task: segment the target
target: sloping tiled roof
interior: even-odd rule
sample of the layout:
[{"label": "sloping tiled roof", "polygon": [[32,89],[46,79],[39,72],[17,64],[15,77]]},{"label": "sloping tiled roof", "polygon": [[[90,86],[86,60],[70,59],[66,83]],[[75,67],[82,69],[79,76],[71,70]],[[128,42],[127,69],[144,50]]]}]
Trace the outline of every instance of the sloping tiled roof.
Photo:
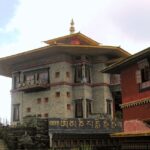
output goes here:
[{"label": "sloping tiled roof", "polygon": [[[84,55],[82,54],[89,55],[93,55],[91,56],[98,55],[107,55],[108,57],[115,58],[125,58],[131,55],[126,51],[119,47],[113,46],[109,46],[100,44],[84,35],[80,33],[77,33],[73,34],[57,38],[47,41],[46,42],[50,44],[47,46],[31,50],[21,53],[5,57],[1,58],[0,59],[0,75],[11,77],[11,73],[14,71],[13,67],[19,64],[28,62],[31,60],[37,60],[41,58],[43,59],[51,55],[57,55],[61,53],[63,53],[71,55]],[[61,43],[63,39],[69,38],[74,36],[78,36],[79,40],[81,39],[84,42],[82,43],[87,43],[86,45],[82,44],[83,45],[77,44]],[[68,40],[64,40],[65,42],[67,41],[68,43]]]},{"label": "sloping tiled roof", "polygon": [[[52,44],[61,43],[62,45],[62,40],[63,41],[67,39],[70,39],[74,37],[75,37],[86,42],[87,44],[85,45],[97,46],[100,44],[94,40],[79,32],[77,33],[71,34],[64,36],[63,36],[56,38],[45,41],[43,41],[47,44]],[[68,43],[63,43],[63,44],[67,44]]]}]

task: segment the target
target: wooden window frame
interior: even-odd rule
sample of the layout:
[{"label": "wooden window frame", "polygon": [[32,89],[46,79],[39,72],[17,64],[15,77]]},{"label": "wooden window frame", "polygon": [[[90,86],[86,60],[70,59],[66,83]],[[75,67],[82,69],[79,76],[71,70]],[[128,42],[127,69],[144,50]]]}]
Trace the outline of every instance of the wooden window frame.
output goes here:
[{"label": "wooden window frame", "polygon": [[76,67],[75,65],[75,69],[74,82],[77,83],[81,83],[82,81],[82,73],[83,75],[82,70],[82,65],[77,65]]},{"label": "wooden window frame", "polygon": [[106,102],[106,110],[108,115],[112,115],[112,100],[107,99]]},{"label": "wooden window frame", "polygon": [[75,105],[75,118],[83,118],[83,105],[82,100],[76,100]]},{"label": "wooden window frame", "polygon": [[86,110],[87,118],[91,113],[92,115],[92,106],[91,102],[92,104],[91,100],[86,100]]},{"label": "wooden window frame", "polygon": [[13,85],[14,89],[18,88],[18,84],[20,84],[20,71],[18,74],[17,72],[14,76],[14,87]]},{"label": "wooden window frame", "polygon": [[87,83],[91,83],[91,70],[89,65],[85,65],[85,75],[86,81]]},{"label": "wooden window frame", "polygon": [[138,85],[139,83],[139,92],[146,91],[144,90],[149,90],[150,88],[150,60],[147,58],[145,58],[143,59],[138,62],[137,61],[138,66],[138,70],[136,72],[136,79]]},{"label": "wooden window frame", "polygon": [[38,75],[38,80],[43,83],[48,83],[49,79],[49,75],[48,71],[42,71],[44,72],[39,72]]},{"label": "wooden window frame", "polygon": [[35,74],[33,73],[31,74],[30,72],[29,74],[25,74],[25,83],[28,84],[34,84],[35,82]]}]

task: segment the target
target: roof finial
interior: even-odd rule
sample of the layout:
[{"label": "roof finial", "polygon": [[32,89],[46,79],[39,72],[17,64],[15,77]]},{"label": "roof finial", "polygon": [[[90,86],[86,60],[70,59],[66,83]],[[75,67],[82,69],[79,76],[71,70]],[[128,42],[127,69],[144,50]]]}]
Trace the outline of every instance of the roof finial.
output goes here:
[{"label": "roof finial", "polygon": [[73,19],[72,18],[70,25],[71,25],[70,28],[70,34],[73,34],[75,32],[74,23]]}]

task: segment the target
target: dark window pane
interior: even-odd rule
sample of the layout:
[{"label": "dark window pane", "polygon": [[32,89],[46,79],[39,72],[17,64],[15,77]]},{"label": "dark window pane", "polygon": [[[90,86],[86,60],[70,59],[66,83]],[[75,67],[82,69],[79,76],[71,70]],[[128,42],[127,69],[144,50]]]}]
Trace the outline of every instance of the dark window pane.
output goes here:
[{"label": "dark window pane", "polygon": [[111,100],[107,100],[107,114],[111,115],[111,110],[112,112],[111,107]]},{"label": "dark window pane", "polygon": [[82,118],[83,116],[83,110],[82,101],[78,102],[76,102],[75,105],[75,117],[78,118]]}]

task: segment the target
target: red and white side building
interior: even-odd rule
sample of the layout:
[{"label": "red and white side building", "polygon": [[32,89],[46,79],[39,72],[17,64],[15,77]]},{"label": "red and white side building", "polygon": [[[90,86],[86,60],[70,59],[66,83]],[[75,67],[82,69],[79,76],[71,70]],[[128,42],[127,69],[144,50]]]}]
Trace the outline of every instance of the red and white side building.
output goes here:
[{"label": "red and white side building", "polygon": [[134,139],[138,136],[149,136],[150,138],[150,48],[148,48],[135,54],[112,65],[111,65],[104,70],[105,73],[120,74],[121,81],[121,85],[122,103],[120,107],[122,108],[123,114],[123,120],[124,132],[115,134],[115,136],[122,137],[134,137]]}]

